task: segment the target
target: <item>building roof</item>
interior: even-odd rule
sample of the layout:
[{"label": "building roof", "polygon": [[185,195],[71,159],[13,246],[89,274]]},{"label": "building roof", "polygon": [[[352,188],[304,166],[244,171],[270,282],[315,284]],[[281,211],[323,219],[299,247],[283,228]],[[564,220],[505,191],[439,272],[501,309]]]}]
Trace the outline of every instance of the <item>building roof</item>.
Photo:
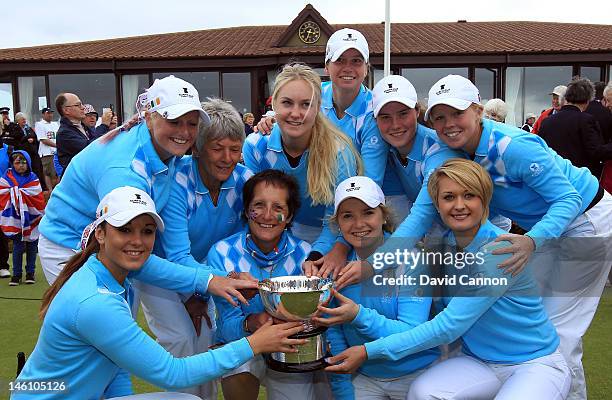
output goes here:
[{"label": "building roof", "polygon": [[[93,41],[0,50],[0,62],[145,60],[249,57],[264,57],[290,55],[296,56],[322,54],[325,50],[324,46],[276,47],[279,40],[285,36],[288,26],[249,26],[152,35]],[[391,54],[410,56],[441,54],[448,55],[459,54],[519,54],[612,52],[612,25],[535,22],[455,22],[451,23],[394,23],[391,27],[392,41]],[[371,56],[382,56],[384,45],[384,24],[342,24],[330,25],[335,30],[349,26],[362,32],[369,42]]]}]

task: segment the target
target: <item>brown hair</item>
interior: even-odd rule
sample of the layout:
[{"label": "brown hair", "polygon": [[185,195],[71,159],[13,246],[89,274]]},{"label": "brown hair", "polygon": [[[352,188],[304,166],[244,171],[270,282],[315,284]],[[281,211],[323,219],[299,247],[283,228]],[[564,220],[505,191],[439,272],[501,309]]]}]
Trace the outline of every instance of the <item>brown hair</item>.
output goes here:
[{"label": "brown hair", "polygon": [[[86,247],[83,251],[79,252],[74,255],[65,263],[64,267],[57,278],[49,288],[44,293],[39,314],[40,319],[44,319],[50,305],[52,301],[59,291],[75,272],[81,268],[92,254],[99,252],[100,248],[98,241],[94,237],[95,230],[91,232],[90,239]],[[104,228],[106,223],[107,222],[103,222],[98,226]]]}]

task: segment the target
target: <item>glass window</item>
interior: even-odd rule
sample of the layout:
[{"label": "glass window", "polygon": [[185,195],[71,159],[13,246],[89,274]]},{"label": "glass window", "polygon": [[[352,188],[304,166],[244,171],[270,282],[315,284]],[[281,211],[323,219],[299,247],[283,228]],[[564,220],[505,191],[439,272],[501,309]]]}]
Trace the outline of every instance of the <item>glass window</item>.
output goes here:
[{"label": "glass window", "polygon": [[508,106],[508,114],[505,122],[517,126],[521,126],[527,113],[532,113],[539,115],[542,111],[551,107],[551,98],[550,94],[554,87],[558,85],[567,85],[572,76],[572,66],[549,66],[545,67],[509,67],[506,71],[506,102]]},{"label": "glass window", "polygon": [[10,107],[9,116],[12,121],[14,118],[14,107],[13,102],[12,87],[11,83],[0,83],[0,107]]},{"label": "glass window", "polygon": [[171,75],[184,80],[192,84],[198,92],[201,101],[204,101],[208,97],[220,97],[219,82],[219,73],[215,71],[211,72],[175,72],[153,73],[153,79],[159,79]]},{"label": "glass window", "polygon": [[223,73],[223,87],[222,96],[224,100],[231,102],[234,107],[242,114],[247,112],[251,112],[251,78],[250,73]]},{"label": "glass window", "polygon": [[467,78],[468,76],[468,67],[459,67],[457,68],[406,68],[402,69],[401,74],[409,80],[414,86],[417,92],[418,99],[422,101],[426,101],[428,97],[428,92],[432,85],[442,78],[450,74],[454,74],[463,76]]},{"label": "glass window", "polygon": [[601,68],[599,67],[588,67],[582,66],[580,69],[580,76],[586,78],[588,78],[592,83],[600,81],[601,77]]},{"label": "glass window", "polygon": [[149,86],[149,75],[122,75],[122,96],[123,118],[124,122],[133,116],[136,112],[136,102],[138,95],[144,92]]},{"label": "glass window", "polygon": [[91,104],[100,115],[103,108],[107,108],[111,105],[115,106],[116,102],[115,79],[114,74],[71,74],[49,75],[49,89],[52,102],[58,94],[64,92],[68,92],[76,94],[84,104]]},{"label": "glass window", "polygon": [[484,104],[489,100],[495,97],[495,85],[498,74],[498,68],[475,68],[475,84],[479,90],[481,98],[481,103]]},{"label": "glass window", "polygon": [[43,108],[49,106],[46,96],[45,79],[43,76],[38,76],[34,77],[19,77],[18,81],[19,99],[20,111],[25,113],[29,125],[32,126],[41,119],[42,115],[40,111]]},{"label": "glass window", "polygon": [[373,86],[377,84],[380,80],[384,78],[384,70],[373,67],[372,66],[371,71],[373,78]]}]

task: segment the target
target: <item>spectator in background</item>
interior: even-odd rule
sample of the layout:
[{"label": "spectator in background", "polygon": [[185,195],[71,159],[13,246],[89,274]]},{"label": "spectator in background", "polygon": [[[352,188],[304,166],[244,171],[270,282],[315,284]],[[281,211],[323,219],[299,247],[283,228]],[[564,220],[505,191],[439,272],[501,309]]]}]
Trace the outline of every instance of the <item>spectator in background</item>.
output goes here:
[{"label": "spectator in background", "polygon": [[254,116],[252,113],[248,112],[243,115],[243,118],[245,133],[247,136],[251,133],[253,133]]},{"label": "spectator in background", "polygon": [[109,129],[108,125],[102,124],[94,131],[90,130],[83,125],[82,121],[85,117],[85,108],[78,96],[72,93],[60,93],[55,100],[56,108],[61,117],[60,122],[60,126],[56,136],[57,153],[60,164],[65,171],[72,158],[98,137],[106,133]]},{"label": "spectator in background", "polygon": [[521,128],[522,129],[528,132],[532,132],[533,126],[535,122],[536,118],[536,115],[532,113],[528,113],[525,118],[525,122]]},{"label": "spectator in background", "polygon": [[604,89],[603,91],[602,104],[612,112],[612,81],[610,81]]},{"label": "spectator in background", "polygon": [[600,81],[595,83],[595,95],[594,99],[590,101],[585,111],[587,113],[592,115],[598,123],[605,144],[612,141],[612,113],[602,104],[603,94],[606,84]]},{"label": "spectator in background", "polygon": [[532,133],[539,134],[540,127],[543,121],[551,115],[557,113],[561,108],[564,103],[564,97],[567,87],[563,85],[557,85],[550,94],[552,97],[551,103],[552,107],[542,112],[540,116],[537,120],[532,128]]},{"label": "spectator in background", "polygon": [[484,106],[484,117],[498,122],[504,123],[508,112],[508,109],[506,104],[503,100],[498,98],[494,98],[489,100]]},{"label": "spectator in background", "polygon": [[101,136],[108,131],[115,128],[117,123],[117,117],[113,115],[111,108],[104,109],[102,115],[100,124],[96,126],[99,117],[98,113],[91,104],[85,104],[85,116],[82,121],[83,125],[95,136],[97,137]]},{"label": "spectator in background", "polygon": [[[11,275],[9,269],[8,259],[9,257],[8,240],[0,229],[0,279],[9,278]],[[9,155],[9,150],[8,145],[0,142],[0,174],[3,175],[8,169],[10,164]],[[0,108],[0,113],[4,118],[4,109],[9,109],[6,107]],[[8,118],[8,111],[6,111],[6,115]]]},{"label": "spectator in background", "polygon": [[[8,130],[11,131],[10,137],[12,138],[12,144],[15,150],[23,150],[27,152],[30,158],[31,169],[41,181],[41,186],[43,191],[48,191],[49,189],[47,185],[41,177],[43,177],[43,168],[41,160],[38,154],[38,141],[35,131],[28,125],[25,113],[20,112],[15,115],[15,123],[8,126]],[[10,147],[11,143],[7,143]]]},{"label": "spectator in background", "polygon": [[601,161],[612,159],[612,144],[605,144],[597,122],[593,116],[584,112],[593,96],[594,90],[593,84],[587,78],[576,78],[568,86],[565,95],[565,104],[557,113],[546,119],[542,123],[539,135],[546,141],[548,145],[561,156],[569,160],[575,167],[587,167],[596,178],[600,177],[602,169]]},{"label": "spectator in background", "polygon": [[20,285],[22,278],[22,272],[23,254],[26,253],[26,273],[25,284],[35,284],[35,266],[37,254],[37,247],[39,234],[38,225],[44,213],[45,201],[39,179],[31,170],[30,157],[25,150],[17,150],[10,155],[11,166],[0,179],[0,208],[3,212],[0,216],[0,226],[2,231],[13,240],[13,275],[8,285],[13,286]]},{"label": "spectator in background", "polygon": [[41,181],[45,181],[47,187],[51,190],[57,183],[58,177],[55,170],[53,162],[53,158],[56,151],[56,134],[59,128],[59,123],[53,120],[54,110],[46,107],[41,110],[42,114],[42,119],[35,124],[35,130],[39,143],[38,153],[40,157],[42,165],[43,177],[39,177]]},{"label": "spectator in background", "polygon": [[2,118],[2,123],[0,127],[0,134],[4,134],[5,129],[11,121],[9,116],[10,108],[8,107],[0,107],[0,114]]}]

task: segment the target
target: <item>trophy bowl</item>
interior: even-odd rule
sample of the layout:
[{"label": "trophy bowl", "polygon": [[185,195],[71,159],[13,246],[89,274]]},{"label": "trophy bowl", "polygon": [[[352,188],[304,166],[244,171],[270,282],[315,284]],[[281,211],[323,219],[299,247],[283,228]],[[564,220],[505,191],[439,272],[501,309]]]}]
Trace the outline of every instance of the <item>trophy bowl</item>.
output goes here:
[{"label": "trophy bowl", "polygon": [[303,321],[306,327],[304,331],[290,337],[292,338],[306,339],[307,343],[297,346],[298,352],[294,353],[277,352],[265,355],[266,362],[271,369],[282,372],[310,372],[326,367],[325,358],[329,356],[329,347],[327,343],[325,334],[327,327],[315,327],[309,320],[317,311],[317,306],[329,300],[334,280],[327,278],[296,276],[287,276],[263,280],[259,284],[259,293],[266,311],[275,318],[286,321]]},{"label": "trophy bowl", "polygon": [[259,283],[259,293],[265,308],[268,313],[276,318],[287,321],[305,321],[310,319],[316,313],[318,305],[324,303],[330,298],[333,285],[333,280],[329,278],[325,278],[300,276],[283,276],[264,280]]}]

